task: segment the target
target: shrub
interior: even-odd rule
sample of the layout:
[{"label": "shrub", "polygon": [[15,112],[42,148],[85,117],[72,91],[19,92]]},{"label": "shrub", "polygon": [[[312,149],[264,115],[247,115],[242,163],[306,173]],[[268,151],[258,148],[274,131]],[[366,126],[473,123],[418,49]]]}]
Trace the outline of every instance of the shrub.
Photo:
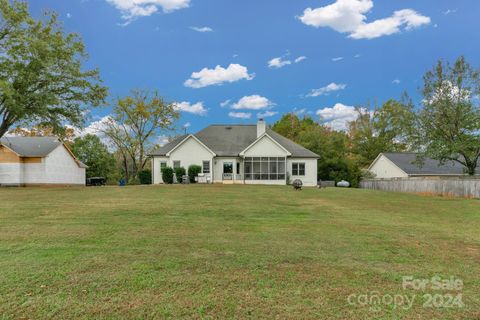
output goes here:
[{"label": "shrub", "polygon": [[177,183],[181,183],[182,182],[182,178],[185,174],[186,176],[186,171],[184,167],[180,167],[175,169],[175,174],[177,181]]},{"label": "shrub", "polygon": [[139,172],[138,177],[139,175],[140,184],[145,184],[143,185],[152,184],[152,181],[151,170],[146,169]]},{"label": "shrub", "polygon": [[188,167],[188,175],[191,183],[195,183],[195,177],[197,177],[200,172],[201,174],[202,169],[201,166],[197,165],[192,165]]},{"label": "shrub", "polygon": [[161,169],[162,175],[162,179],[165,184],[173,184],[174,180],[174,172],[173,168],[169,167],[166,167]]}]

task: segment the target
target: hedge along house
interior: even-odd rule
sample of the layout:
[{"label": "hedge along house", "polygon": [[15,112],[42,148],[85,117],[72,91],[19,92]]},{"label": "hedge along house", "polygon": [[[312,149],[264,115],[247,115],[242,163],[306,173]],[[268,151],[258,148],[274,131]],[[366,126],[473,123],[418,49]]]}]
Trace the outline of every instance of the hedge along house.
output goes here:
[{"label": "hedge along house", "polygon": [[22,186],[45,185],[85,185],[86,166],[78,160],[64,144],[57,137],[4,137],[0,139],[0,186]]},{"label": "hedge along house", "polygon": [[289,180],[300,179],[305,186],[317,186],[317,165],[318,155],[271,130],[261,118],[256,125],[212,125],[195,134],[182,135],[151,153],[153,182],[155,184],[163,183],[161,173],[162,167],[183,167],[187,169],[191,165],[200,165],[202,169],[202,181],[209,183],[224,183],[285,185]]}]

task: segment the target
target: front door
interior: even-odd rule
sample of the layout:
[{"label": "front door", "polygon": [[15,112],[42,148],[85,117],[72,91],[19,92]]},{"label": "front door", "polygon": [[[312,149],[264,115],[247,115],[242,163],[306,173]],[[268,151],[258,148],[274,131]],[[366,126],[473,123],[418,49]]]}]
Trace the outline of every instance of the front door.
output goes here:
[{"label": "front door", "polygon": [[224,162],[223,165],[223,180],[232,180],[233,178],[233,163],[231,162]]}]

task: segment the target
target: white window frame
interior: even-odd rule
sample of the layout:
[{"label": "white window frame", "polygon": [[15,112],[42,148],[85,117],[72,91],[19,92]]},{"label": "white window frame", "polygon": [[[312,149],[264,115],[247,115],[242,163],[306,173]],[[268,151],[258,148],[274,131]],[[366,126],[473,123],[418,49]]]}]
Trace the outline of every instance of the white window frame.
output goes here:
[{"label": "white window frame", "polygon": [[[306,172],[306,167],[305,162],[292,162],[292,176],[305,176]],[[300,166],[303,166],[303,174],[301,174],[301,171]],[[296,174],[295,175],[295,170],[298,173]],[[296,166],[296,170],[295,168]]]},{"label": "white window frame", "polygon": [[168,167],[167,166],[167,162],[165,161],[160,161],[160,171],[164,168]]},{"label": "white window frame", "polygon": [[[181,161],[177,160],[176,160],[174,161],[173,162],[173,169],[180,168],[181,166]],[[174,165],[177,163],[178,163],[178,166]]]},{"label": "white window frame", "polygon": [[[211,173],[211,165],[209,160],[203,160],[202,163],[202,173],[206,173],[207,174]],[[208,163],[208,172],[205,171],[205,163]]]}]

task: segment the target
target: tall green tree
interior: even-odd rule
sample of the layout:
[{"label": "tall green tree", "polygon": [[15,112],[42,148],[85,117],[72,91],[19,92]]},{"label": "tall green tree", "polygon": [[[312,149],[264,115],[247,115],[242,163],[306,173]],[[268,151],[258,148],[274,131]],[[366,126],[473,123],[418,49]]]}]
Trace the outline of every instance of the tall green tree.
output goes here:
[{"label": "tall green tree", "polygon": [[[148,159],[145,153],[154,146],[154,138],[159,136],[163,132],[173,130],[176,121],[179,117],[179,113],[174,103],[169,103],[159,96],[158,92],[151,92],[143,90],[133,90],[131,95],[124,98],[118,98],[113,107],[113,113],[111,118],[99,130],[103,132],[112,142],[120,152],[123,158],[125,173],[127,179],[136,177],[138,172],[144,169]],[[128,163],[133,161],[133,171],[130,176]]]},{"label": "tall green tree", "polygon": [[61,26],[55,13],[46,14],[43,20],[35,20],[30,16],[26,2],[14,0],[0,0],[0,138],[15,124],[35,122],[52,128],[56,131],[63,130],[65,122],[77,126],[82,124],[82,106],[89,105],[97,105],[103,102],[107,94],[107,89],[101,85],[98,70],[83,70],[82,65],[87,57],[82,40],[75,34],[66,34]]},{"label": "tall green tree", "polygon": [[287,137],[293,141],[318,154],[320,158],[318,161],[318,178],[324,180],[335,180],[333,181],[347,180],[351,182],[353,186],[358,185],[361,173],[355,160],[350,153],[348,135],[344,132],[333,130],[320,124],[309,117],[300,118],[292,112],[284,116],[272,126],[272,130]]},{"label": "tall green tree", "polygon": [[364,167],[368,165],[382,152],[397,152],[406,151],[409,147],[409,140],[411,128],[414,118],[413,105],[407,95],[404,95],[401,101],[391,99],[384,103],[381,107],[370,110],[370,108],[357,108],[357,119],[349,123],[349,136],[351,144],[351,152],[358,157],[359,165]]},{"label": "tall green tree", "polygon": [[79,137],[75,138],[72,147],[71,145],[71,150],[78,159],[88,166],[86,173],[87,177],[101,177],[112,178],[115,172],[115,160],[113,154],[110,153],[106,145],[102,143],[98,136],[90,134],[88,134],[83,137]]},{"label": "tall green tree", "polygon": [[480,108],[478,98],[480,94],[480,73],[467,62],[464,57],[459,57],[452,66],[449,62],[438,61],[435,67],[424,75],[423,98],[423,107],[417,112],[414,138],[417,147],[424,155],[439,160],[442,164],[446,161],[454,161],[460,163],[469,175],[474,175],[479,164],[480,152]]}]

